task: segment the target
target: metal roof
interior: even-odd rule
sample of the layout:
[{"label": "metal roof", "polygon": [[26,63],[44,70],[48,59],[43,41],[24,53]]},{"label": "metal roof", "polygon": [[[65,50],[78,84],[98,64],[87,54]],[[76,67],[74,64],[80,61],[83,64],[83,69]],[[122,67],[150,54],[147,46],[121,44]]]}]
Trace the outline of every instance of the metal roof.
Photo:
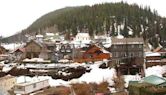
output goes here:
[{"label": "metal roof", "polygon": [[155,85],[165,84],[166,83],[166,79],[164,79],[164,78],[153,75],[150,75],[150,76],[143,78],[143,82],[149,83]]}]

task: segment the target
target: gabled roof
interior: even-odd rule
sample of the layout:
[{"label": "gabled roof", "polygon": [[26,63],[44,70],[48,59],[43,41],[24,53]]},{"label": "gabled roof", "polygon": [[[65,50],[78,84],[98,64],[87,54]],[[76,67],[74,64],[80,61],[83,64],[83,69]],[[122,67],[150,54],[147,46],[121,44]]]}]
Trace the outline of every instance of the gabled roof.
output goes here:
[{"label": "gabled roof", "polygon": [[148,83],[155,85],[158,85],[166,83],[166,79],[164,79],[164,78],[153,75],[150,75],[150,76],[143,78],[143,82]]},{"label": "gabled roof", "polygon": [[25,52],[25,48],[19,48],[14,51],[14,52],[18,51]]},{"label": "gabled roof", "polygon": [[154,52],[159,52],[161,53],[164,52],[162,53],[166,52],[166,49],[162,48],[163,47],[159,47],[155,49]]},{"label": "gabled roof", "polygon": [[32,40],[28,42],[25,46],[25,47],[29,44],[33,42],[37,45],[41,47],[41,49],[44,45],[40,42],[34,41],[36,40]]}]

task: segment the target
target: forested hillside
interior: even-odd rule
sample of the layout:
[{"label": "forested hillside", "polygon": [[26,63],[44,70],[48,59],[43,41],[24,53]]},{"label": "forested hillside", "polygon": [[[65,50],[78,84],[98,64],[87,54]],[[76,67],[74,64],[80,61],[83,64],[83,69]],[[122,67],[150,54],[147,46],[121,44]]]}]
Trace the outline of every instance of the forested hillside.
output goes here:
[{"label": "forested hillside", "polygon": [[[152,10],[148,7],[141,7],[135,4],[132,5],[122,2],[119,3],[112,3],[98,4],[91,6],[71,7],[69,7],[54,11],[47,14],[38,19],[31,25],[26,29],[22,31],[22,35],[28,34],[33,35],[38,33],[39,31],[46,32],[46,28],[47,29],[51,27],[56,28],[54,32],[59,32],[65,34],[69,34],[76,35],[78,28],[79,30],[86,29],[92,37],[95,34],[103,34],[105,30],[110,36],[115,36],[118,34],[118,30],[123,36],[128,37],[140,37],[140,36],[144,38],[145,43],[150,43],[155,47],[159,46],[161,44],[162,46],[162,40],[166,39],[166,19],[159,16],[157,12],[154,10]],[[3,40],[8,41],[12,39],[12,37],[16,39],[19,37],[15,37],[16,35],[12,36]]]}]

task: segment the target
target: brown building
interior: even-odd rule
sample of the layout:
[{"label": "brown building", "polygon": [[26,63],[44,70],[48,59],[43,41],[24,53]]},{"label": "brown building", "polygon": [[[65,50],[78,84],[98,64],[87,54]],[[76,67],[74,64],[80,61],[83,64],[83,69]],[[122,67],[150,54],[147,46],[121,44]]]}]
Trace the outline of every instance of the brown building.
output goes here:
[{"label": "brown building", "polygon": [[4,54],[8,52],[7,51],[4,47],[0,46],[0,54]]},{"label": "brown building", "polygon": [[15,59],[15,61],[19,61],[25,58],[25,48],[24,47],[16,49],[14,52],[11,53],[14,55]]},{"label": "brown building", "polygon": [[107,49],[112,53],[112,65],[117,67],[118,71],[118,73],[121,73],[126,75],[127,74],[132,74],[141,73],[142,76],[144,74],[143,69],[144,58],[143,45],[144,41],[143,43],[143,38],[126,38],[122,39],[112,38],[112,44],[110,48]]},{"label": "brown building", "polygon": [[82,54],[81,56],[74,60],[81,63],[84,62],[89,62],[102,61],[104,59],[109,59],[110,57],[110,53],[102,48],[96,45],[90,45]]},{"label": "brown building", "polygon": [[54,45],[52,45],[48,43],[39,42],[37,41],[32,40],[26,44],[25,47],[25,58],[30,58],[28,59],[35,58],[40,58],[47,59],[51,59],[51,55],[53,51],[54,53]]},{"label": "brown building", "polygon": [[57,56],[58,57],[56,54],[57,54],[57,50],[56,47],[57,47],[56,43],[50,42],[43,42],[32,40],[31,41],[27,43],[24,47],[25,47],[25,58],[30,58],[28,59],[35,58],[41,58],[47,60],[52,60],[50,61],[54,62],[58,60]]},{"label": "brown building", "polygon": [[166,65],[166,50],[162,48],[157,48],[152,52],[147,52],[145,53],[145,57],[146,63],[145,61],[146,65],[146,68],[159,65],[163,66],[161,65]]}]

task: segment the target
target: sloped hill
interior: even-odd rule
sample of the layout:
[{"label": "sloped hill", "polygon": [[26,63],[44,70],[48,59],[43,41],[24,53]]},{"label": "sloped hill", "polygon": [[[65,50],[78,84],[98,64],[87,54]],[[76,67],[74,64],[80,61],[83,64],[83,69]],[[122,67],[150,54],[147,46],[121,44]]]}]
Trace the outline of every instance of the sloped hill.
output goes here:
[{"label": "sloped hill", "polygon": [[[166,40],[166,19],[159,16],[157,12],[154,10],[152,10],[148,7],[141,7],[135,4],[131,5],[128,4],[123,2],[118,2],[120,3],[112,3],[98,4],[91,6],[72,7],[68,7],[51,12],[45,15],[38,19],[31,25],[26,29],[22,31],[22,35],[28,34],[32,35],[37,34],[39,30],[43,33],[49,28],[51,29],[46,31],[48,32],[52,29],[54,33],[55,32],[59,32],[64,34],[67,35],[71,34],[74,35],[76,34],[78,29],[82,31],[88,31],[91,36],[95,34],[102,34],[106,32],[111,36],[115,36],[119,33],[124,36],[127,37],[143,37],[145,42],[150,44],[154,47],[156,47],[160,45],[164,45],[163,40]],[[54,29],[50,28],[50,27],[54,27]],[[16,38],[15,35],[14,38]],[[65,37],[68,38],[68,36]]]}]

